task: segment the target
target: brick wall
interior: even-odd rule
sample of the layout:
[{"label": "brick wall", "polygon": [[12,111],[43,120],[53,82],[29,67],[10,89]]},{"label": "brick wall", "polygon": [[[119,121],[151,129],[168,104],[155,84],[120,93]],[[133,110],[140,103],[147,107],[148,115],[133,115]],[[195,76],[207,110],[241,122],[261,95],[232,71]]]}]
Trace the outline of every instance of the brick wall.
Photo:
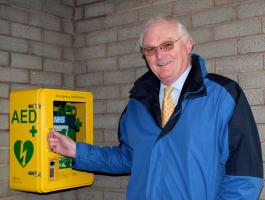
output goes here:
[{"label": "brick wall", "polygon": [[[40,199],[48,197],[52,199],[78,199],[111,200],[125,199],[125,192],[128,180],[126,176],[114,176],[96,175],[94,186],[44,195],[38,195],[8,190],[8,176],[9,128],[8,117],[9,91],[17,89],[40,87],[65,88],[69,89],[88,90],[94,92],[95,104],[95,143],[99,145],[110,145],[117,144],[117,130],[119,117],[128,99],[128,93],[135,79],[146,71],[145,62],[141,56],[138,42],[138,38],[144,24],[150,17],[160,15],[171,15],[177,18],[186,25],[194,39],[195,45],[194,51],[199,53],[206,58],[208,71],[224,75],[236,80],[243,88],[251,105],[259,130],[263,150],[265,150],[265,69],[265,1],[260,0],[101,0],[1,0],[0,5],[0,137],[0,198],[7,199]],[[265,200],[265,189],[260,198]]]}]

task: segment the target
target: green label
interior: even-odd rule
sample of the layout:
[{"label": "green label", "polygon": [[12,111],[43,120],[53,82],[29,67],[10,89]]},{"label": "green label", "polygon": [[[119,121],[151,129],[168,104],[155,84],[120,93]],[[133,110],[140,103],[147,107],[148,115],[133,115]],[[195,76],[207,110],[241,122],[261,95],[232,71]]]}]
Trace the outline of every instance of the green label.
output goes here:
[{"label": "green label", "polygon": [[34,149],[34,147],[31,141],[28,140],[23,143],[21,140],[17,140],[14,145],[14,151],[16,158],[20,164],[23,168],[29,163],[33,155]]},{"label": "green label", "polygon": [[72,167],[72,159],[67,157],[60,157],[59,160],[59,169],[70,168]]}]

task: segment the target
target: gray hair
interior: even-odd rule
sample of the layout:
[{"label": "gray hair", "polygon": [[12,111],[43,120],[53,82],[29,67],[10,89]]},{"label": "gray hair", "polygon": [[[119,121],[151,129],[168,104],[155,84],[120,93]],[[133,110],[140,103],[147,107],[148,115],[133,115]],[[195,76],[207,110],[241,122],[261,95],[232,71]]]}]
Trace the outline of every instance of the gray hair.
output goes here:
[{"label": "gray hair", "polygon": [[158,16],[160,17],[155,17],[150,19],[146,24],[143,31],[142,32],[140,36],[140,47],[143,47],[143,37],[146,31],[148,30],[149,26],[157,22],[162,22],[164,21],[169,22],[173,24],[175,24],[177,31],[180,35],[185,35],[180,39],[183,40],[185,43],[189,37],[191,37],[184,25],[177,20],[172,17],[168,16]]}]

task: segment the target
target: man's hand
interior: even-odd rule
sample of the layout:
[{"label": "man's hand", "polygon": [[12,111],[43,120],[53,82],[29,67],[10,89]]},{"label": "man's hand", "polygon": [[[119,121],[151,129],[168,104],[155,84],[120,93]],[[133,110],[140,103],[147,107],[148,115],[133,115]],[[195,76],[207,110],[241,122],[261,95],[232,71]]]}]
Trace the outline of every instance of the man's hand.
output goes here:
[{"label": "man's hand", "polygon": [[72,139],[67,136],[61,134],[57,132],[53,129],[52,130],[48,135],[48,143],[50,148],[53,152],[58,153],[65,156],[75,158],[76,154],[76,144]]}]

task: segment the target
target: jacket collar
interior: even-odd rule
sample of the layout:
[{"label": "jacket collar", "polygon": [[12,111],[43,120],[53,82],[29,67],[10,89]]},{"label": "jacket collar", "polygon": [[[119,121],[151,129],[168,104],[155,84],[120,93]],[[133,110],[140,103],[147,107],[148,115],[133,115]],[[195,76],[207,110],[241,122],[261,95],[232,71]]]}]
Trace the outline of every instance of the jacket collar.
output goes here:
[{"label": "jacket collar", "polygon": [[181,95],[184,99],[189,98],[194,98],[204,96],[207,94],[203,79],[207,74],[207,72],[204,61],[199,55],[193,53],[191,61],[192,68],[185,82],[182,90]]},{"label": "jacket collar", "polygon": [[[159,95],[160,81],[150,70],[137,80],[136,80],[133,87],[130,91],[130,98],[136,99],[144,104],[155,120],[157,124],[161,127],[161,112],[159,102]],[[180,96],[178,104],[180,105],[184,99],[189,99],[196,98],[207,95],[206,89],[204,85],[203,79],[207,74],[204,61],[199,55],[193,54],[191,58],[191,63],[192,67],[190,72],[183,86]],[[181,106],[179,105],[176,108]]]}]

